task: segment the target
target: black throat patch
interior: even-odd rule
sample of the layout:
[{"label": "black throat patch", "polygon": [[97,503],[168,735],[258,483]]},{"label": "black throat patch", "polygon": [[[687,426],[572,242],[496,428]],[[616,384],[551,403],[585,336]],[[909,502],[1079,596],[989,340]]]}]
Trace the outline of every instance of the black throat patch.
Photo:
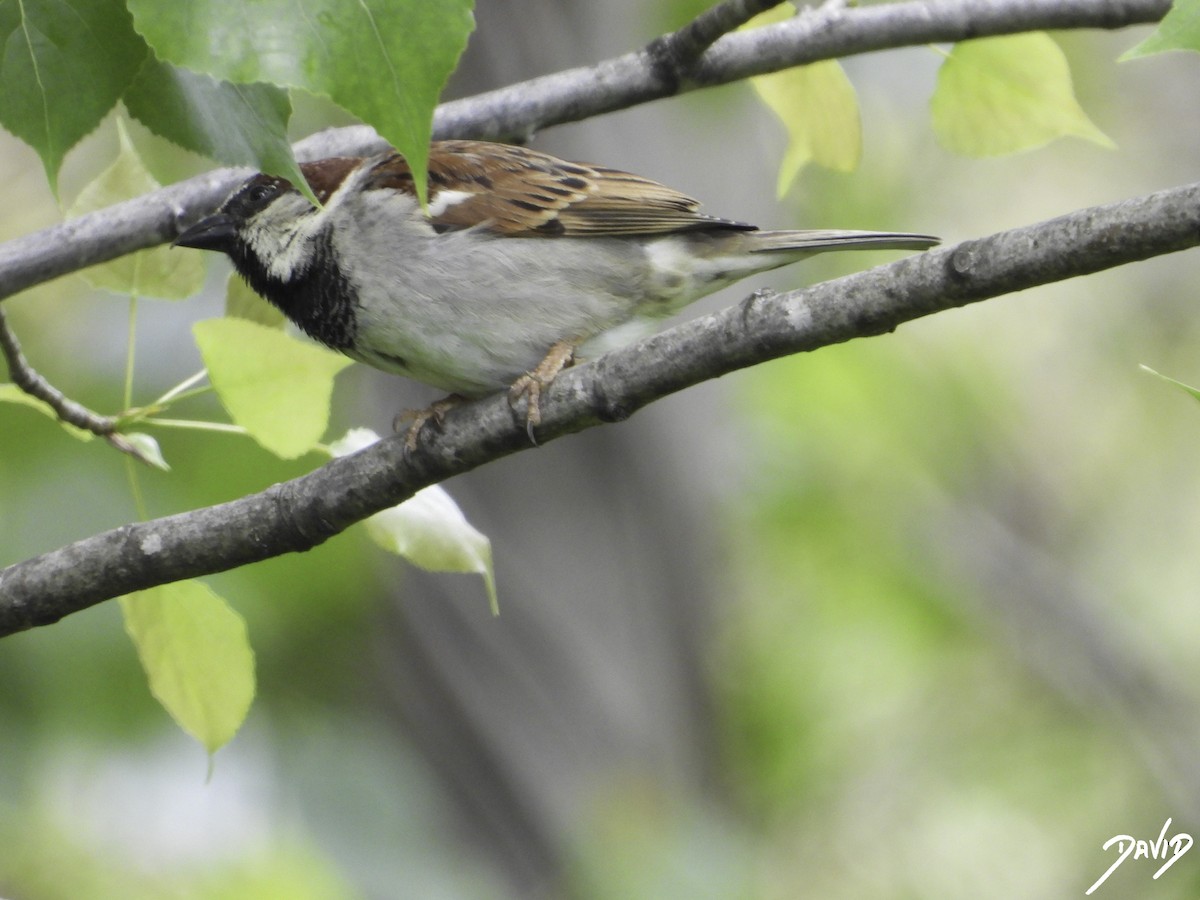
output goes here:
[{"label": "black throat patch", "polygon": [[355,289],[336,264],[329,233],[323,232],[314,239],[314,246],[309,266],[286,281],[269,274],[261,260],[240,247],[230,254],[238,272],[254,290],[282,311],[287,317],[312,338],[334,349],[345,350],[353,347],[357,331],[356,311],[358,304]]}]

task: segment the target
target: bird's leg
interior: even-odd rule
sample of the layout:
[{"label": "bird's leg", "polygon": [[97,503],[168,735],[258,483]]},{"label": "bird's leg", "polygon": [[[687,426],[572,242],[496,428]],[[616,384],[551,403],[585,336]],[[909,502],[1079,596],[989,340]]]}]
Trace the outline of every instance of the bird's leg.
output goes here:
[{"label": "bird's leg", "polygon": [[447,412],[469,399],[459,394],[452,394],[434,402],[424,409],[416,410],[406,410],[398,414],[393,421],[393,431],[398,432],[407,424],[405,443],[406,450],[411,451],[416,449],[418,435],[427,422],[432,420],[436,426],[440,427]]},{"label": "bird's leg", "polygon": [[534,428],[541,423],[540,398],[542,391],[548,387],[559,373],[573,362],[577,341],[559,341],[554,344],[543,359],[534,369],[518,378],[509,389],[508,398],[510,406],[515,410],[523,397],[526,403],[526,429],[531,443],[536,444]]}]

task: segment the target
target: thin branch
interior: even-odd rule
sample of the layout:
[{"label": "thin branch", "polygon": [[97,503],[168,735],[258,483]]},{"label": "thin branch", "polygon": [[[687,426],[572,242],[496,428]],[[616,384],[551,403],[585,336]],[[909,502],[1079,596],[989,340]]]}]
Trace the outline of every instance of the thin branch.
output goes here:
[{"label": "thin branch", "polygon": [[785,0],[725,0],[696,17],[693,21],[663,39],[672,46],[672,54],[675,59],[689,62],[697,59],[719,38],[737,29],[758,15],[781,4]]},{"label": "thin branch", "polygon": [[[1117,28],[1160,20],[1170,6],[1170,0],[914,0],[856,8],[825,8],[774,26],[722,36],[692,64],[685,82],[663,74],[645,49],[587,67],[572,69],[441,105],[434,117],[434,136],[524,141],[540,129],[630,107],[700,87],[722,84],[796,65],[884,49],[1051,28]],[[0,300],[39,283],[174,239],[184,227],[219,203],[246,172],[223,168],[0,245]],[[385,146],[371,128],[359,126],[322,132],[296,144],[298,158],[377,152]]]},{"label": "thin branch", "polygon": [[707,10],[685,26],[676,31],[652,41],[645,49],[657,78],[668,84],[681,85],[687,80],[695,63],[716,40],[740,27],[759,14],[780,4],[784,0],[727,0]]},{"label": "thin branch", "polygon": [[61,421],[98,436],[107,437],[115,430],[116,422],[114,418],[99,414],[69,398],[32,367],[24,355],[17,338],[9,325],[2,308],[0,308],[0,349],[7,364],[11,380],[20,390],[50,406]]},{"label": "thin branch", "polygon": [[[781,356],[890,331],[905,322],[946,309],[1200,245],[1200,183],[1109,205],[1081,210],[1056,219],[913,256],[882,267],[787,294],[756,293],[738,305],[686,323],[560,375],[542,398],[542,442],[607,421],[623,419],[651,401],[705,380]],[[515,421],[503,393],[448,412],[440,430],[425,429],[416,451],[405,453],[403,435],[390,438],[291,481],[225,504],[117,528],[0,570],[0,636],[43,624],[129,591],[220,571],[286,553],[310,549],[362,519],[407,498],[417,490],[529,446],[522,424]]]},{"label": "thin branch", "polygon": [[1160,20],[1170,7],[1170,0],[916,0],[850,8],[823,7],[779,24],[722,36],[698,59],[683,82],[659,73],[646,49],[589,66],[567,70],[441,105],[434,118],[435,135],[526,141],[540,128],[577,121],[700,88],[728,83],[798,65],[882,50],[1046,29],[1117,28]]},{"label": "thin branch", "polygon": [[[166,408],[173,402],[185,396],[197,382],[207,377],[207,370],[202,370],[168,391],[148,407],[136,410],[128,409],[120,416],[108,416],[98,413],[70,398],[54,386],[28,362],[1,306],[0,309],[0,354],[6,362],[12,383],[23,392],[49,406],[61,422],[103,438],[116,449],[151,467],[159,467],[159,463],[147,456],[143,449],[121,432],[122,427],[135,418],[141,419],[149,413]],[[245,428],[225,423],[153,418],[143,418],[145,424],[171,428],[186,428],[245,435]],[[204,393],[209,389],[199,389],[193,393]],[[129,393],[127,383],[126,402]]]},{"label": "thin branch", "polygon": [[61,421],[105,439],[110,444],[117,449],[148,465],[154,465],[141,450],[117,431],[119,421],[116,417],[104,416],[69,398],[32,367],[22,352],[18,339],[9,325],[2,308],[0,308],[0,352],[6,361],[12,382],[25,393],[47,404]]}]

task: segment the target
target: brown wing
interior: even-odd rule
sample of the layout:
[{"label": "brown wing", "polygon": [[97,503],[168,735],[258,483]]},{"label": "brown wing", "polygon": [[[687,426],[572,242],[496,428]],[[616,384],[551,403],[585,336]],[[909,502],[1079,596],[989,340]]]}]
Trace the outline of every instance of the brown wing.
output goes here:
[{"label": "brown wing", "polygon": [[[477,141],[440,141],[432,144],[429,162],[429,220],[438,231],[478,227],[510,236],[598,236],[643,235],[712,228],[753,229],[748,225],[698,213],[698,201],[651,180],[610,168],[566,161],[522,147]],[[378,164],[367,186],[412,191],[412,175],[402,157],[396,153]]]}]

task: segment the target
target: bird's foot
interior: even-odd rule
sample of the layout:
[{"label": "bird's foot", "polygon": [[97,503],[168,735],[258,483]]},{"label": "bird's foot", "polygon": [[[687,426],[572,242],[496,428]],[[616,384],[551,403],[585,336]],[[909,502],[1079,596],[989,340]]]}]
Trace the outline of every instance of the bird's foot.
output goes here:
[{"label": "bird's foot", "polygon": [[526,430],[531,443],[537,445],[534,428],[541,424],[540,397],[542,393],[553,381],[557,375],[574,361],[576,342],[568,341],[559,341],[554,344],[544,358],[534,369],[518,378],[509,389],[508,394],[509,405],[516,411],[523,397],[525,401],[525,418]]},{"label": "bird's foot", "polygon": [[424,409],[416,410],[406,410],[397,415],[393,422],[393,431],[398,432],[406,427],[405,448],[410,452],[415,450],[419,434],[426,424],[431,421],[440,428],[447,412],[465,402],[467,398],[458,394],[453,394],[434,402]]}]

